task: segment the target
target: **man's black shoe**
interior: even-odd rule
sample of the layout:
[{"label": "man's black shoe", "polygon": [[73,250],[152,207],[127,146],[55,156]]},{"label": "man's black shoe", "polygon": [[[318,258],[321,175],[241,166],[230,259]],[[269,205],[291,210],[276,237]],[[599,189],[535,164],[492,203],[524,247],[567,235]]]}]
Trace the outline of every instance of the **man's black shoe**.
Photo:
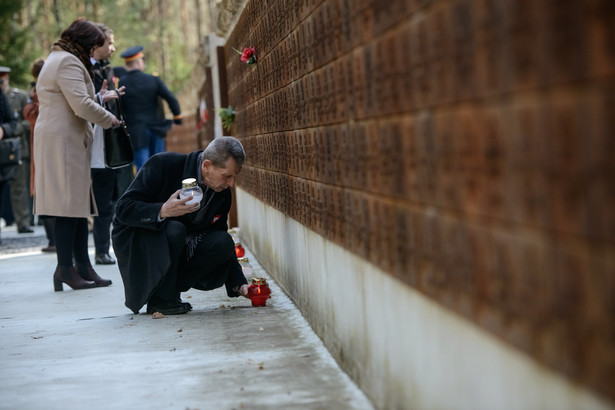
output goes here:
[{"label": "man's black shoe", "polygon": [[172,315],[183,314],[187,313],[190,309],[182,302],[178,300],[171,301],[153,298],[148,302],[147,309],[147,313],[152,314],[156,312],[159,312],[165,315]]},{"label": "man's black shoe", "polygon": [[23,226],[18,228],[18,232],[19,234],[28,233],[33,233],[34,231],[34,230],[27,226]]},{"label": "man's black shoe", "polygon": [[107,253],[103,254],[97,254],[95,257],[95,264],[108,265],[114,264],[117,262]]},{"label": "man's black shoe", "polygon": [[178,302],[185,306],[188,311],[191,311],[193,308],[191,304],[187,302],[184,302],[180,299],[178,299]]}]

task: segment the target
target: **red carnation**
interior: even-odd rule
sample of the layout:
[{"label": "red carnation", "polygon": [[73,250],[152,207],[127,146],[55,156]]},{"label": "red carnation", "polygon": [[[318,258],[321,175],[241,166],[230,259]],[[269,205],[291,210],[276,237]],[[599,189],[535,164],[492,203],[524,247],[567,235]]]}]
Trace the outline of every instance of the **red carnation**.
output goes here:
[{"label": "red carnation", "polygon": [[235,51],[242,56],[241,57],[240,60],[245,63],[250,65],[251,64],[255,64],[257,61],[256,55],[256,51],[254,47],[247,47],[241,52],[233,48],[234,52]]}]

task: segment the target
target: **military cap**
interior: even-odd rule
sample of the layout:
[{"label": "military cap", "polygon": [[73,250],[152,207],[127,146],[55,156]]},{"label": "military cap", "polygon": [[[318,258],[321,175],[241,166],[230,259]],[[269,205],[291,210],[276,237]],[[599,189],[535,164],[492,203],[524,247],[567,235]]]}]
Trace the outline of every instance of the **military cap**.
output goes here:
[{"label": "military cap", "polygon": [[11,72],[11,68],[4,66],[0,66],[0,73],[7,73]]},{"label": "military cap", "polygon": [[126,61],[131,61],[140,58],[144,57],[144,55],[142,52],[144,48],[141,46],[134,46],[122,52],[120,56]]}]

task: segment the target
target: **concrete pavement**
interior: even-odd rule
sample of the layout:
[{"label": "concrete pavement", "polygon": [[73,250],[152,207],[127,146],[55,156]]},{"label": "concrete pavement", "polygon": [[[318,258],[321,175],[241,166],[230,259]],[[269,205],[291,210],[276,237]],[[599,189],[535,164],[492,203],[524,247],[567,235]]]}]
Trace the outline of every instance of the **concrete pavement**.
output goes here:
[{"label": "concrete pavement", "polygon": [[[95,267],[100,276],[114,280],[110,287],[75,291],[64,285],[64,292],[53,292],[52,276],[56,263],[56,254],[42,254],[39,249],[46,244],[43,228],[37,225],[34,234],[18,234],[11,227],[1,229],[3,243],[0,247],[0,409],[373,409],[372,405],[355,385],[341,370],[293,304],[260,266],[248,248],[247,253],[255,274],[268,279],[273,294],[266,307],[254,308],[246,298],[228,299],[223,288],[208,292],[192,290],[181,295],[194,306],[189,314],[156,319],[142,311],[137,316],[124,306],[123,287],[117,265]],[[93,249],[90,245],[90,255],[93,262]]]}]

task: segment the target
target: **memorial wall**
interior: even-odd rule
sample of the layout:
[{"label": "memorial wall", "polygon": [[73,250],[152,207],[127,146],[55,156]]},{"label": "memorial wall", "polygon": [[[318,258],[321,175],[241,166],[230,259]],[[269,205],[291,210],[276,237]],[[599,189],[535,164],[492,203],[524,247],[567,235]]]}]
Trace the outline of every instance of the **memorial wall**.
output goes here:
[{"label": "memorial wall", "polygon": [[[253,0],[247,2],[226,40],[225,53],[228,99],[237,114],[229,134],[239,137],[249,155],[237,187],[370,264],[563,376],[615,401],[615,66],[615,3],[610,1],[458,0],[363,0]],[[258,63],[247,65],[234,50],[254,46]]]}]

